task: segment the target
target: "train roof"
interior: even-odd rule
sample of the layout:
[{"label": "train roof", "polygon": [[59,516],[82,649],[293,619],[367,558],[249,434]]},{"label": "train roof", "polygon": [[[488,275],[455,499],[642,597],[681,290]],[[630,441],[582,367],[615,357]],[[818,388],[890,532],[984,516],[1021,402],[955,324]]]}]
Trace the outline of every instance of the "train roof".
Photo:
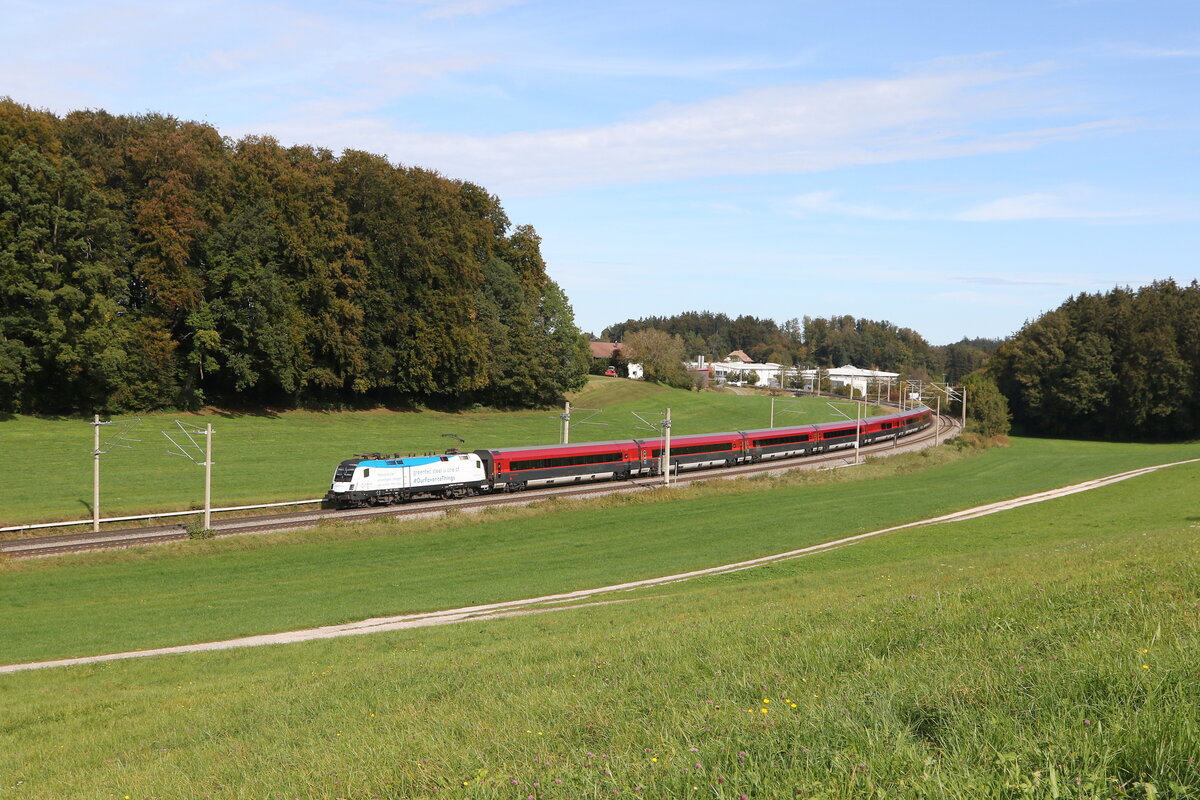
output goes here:
[{"label": "train roof", "polygon": [[358,462],[358,466],[371,467],[413,467],[453,460],[461,456],[473,456],[475,453],[450,453],[450,454],[426,456],[374,459],[364,459]]},{"label": "train roof", "polygon": [[[513,453],[526,454],[538,452],[561,452],[565,451],[592,452],[628,447],[638,442],[654,445],[662,443],[663,437],[660,433],[648,436],[628,439],[562,444],[529,445],[523,446],[495,448],[482,448],[477,451],[496,455]],[[787,435],[787,431],[804,432],[827,429],[848,424],[853,425],[855,420],[840,421],[774,428],[677,435],[671,437],[672,442],[701,441],[745,434],[758,436],[767,435]],[[925,406],[916,409],[884,415],[862,418],[859,423],[864,424],[871,422],[906,416],[928,410]]]},{"label": "train roof", "polygon": [[537,451],[569,449],[582,449],[624,447],[628,446],[639,440],[631,439],[623,439],[621,440],[611,440],[592,442],[584,442],[565,444],[555,444],[533,445],[493,448],[480,448],[478,452],[486,452],[494,455],[505,453],[525,453]]}]

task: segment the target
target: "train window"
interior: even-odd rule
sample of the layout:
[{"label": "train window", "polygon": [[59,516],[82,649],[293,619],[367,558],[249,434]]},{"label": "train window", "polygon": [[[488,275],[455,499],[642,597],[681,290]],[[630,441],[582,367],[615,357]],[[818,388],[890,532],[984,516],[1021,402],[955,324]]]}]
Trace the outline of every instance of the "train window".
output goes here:
[{"label": "train window", "polygon": [[[679,447],[672,447],[671,452],[672,456],[679,456],[715,452],[723,452],[732,450],[734,446],[730,443],[713,443],[709,444]],[[662,448],[657,448],[652,450],[652,457],[657,458],[661,457],[662,453]]]},{"label": "train window", "polygon": [[588,455],[519,461],[511,462],[510,469],[514,471],[521,470],[541,469],[609,463],[624,460],[623,453],[619,452]]},{"label": "train window", "polygon": [[805,442],[809,441],[810,437],[808,434],[782,437],[777,437],[755,440],[753,442],[754,446],[768,446],[781,445]]},{"label": "train window", "polygon": [[844,429],[842,430],[823,432],[823,439],[828,439],[849,436],[856,436],[856,429]]},{"label": "train window", "polygon": [[364,468],[363,472],[363,476],[364,478],[369,477],[370,473],[370,468]]}]

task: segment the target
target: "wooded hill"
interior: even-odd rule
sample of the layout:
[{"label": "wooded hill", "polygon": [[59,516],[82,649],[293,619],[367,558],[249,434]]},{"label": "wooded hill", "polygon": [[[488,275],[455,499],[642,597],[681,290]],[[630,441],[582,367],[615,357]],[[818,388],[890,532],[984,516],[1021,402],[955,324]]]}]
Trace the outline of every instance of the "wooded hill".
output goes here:
[{"label": "wooded hill", "polygon": [[547,275],[534,228],[511,225],[498,199],[473,183],[448,180],[429,170],[395,165],[370,153],[283,146],[269,137],[224,138],[211,126],[160,115],[117,116],[101,111],[79,111],[61,117],[0,99],[0,411],[38,413],[146,410],[163,406],[400,403],[426,401],[521,406],[545,405],[583,382],[589,360],[565,295]]},{"label": "wooded hill", "polygon": [[735,349],[741,349],[757,361],[830,367],[851,364],[856,366],[900,372],[913,377],[929,377],[956,382],[980,367],[999,344],[998,340],[974,339],[943,346],[932,346],[916,331],[886,322],[846,316],[793,318],[780,325],[773,320],[745,315],[734,318],[708,311],[691,311],[668,317],[649,317],[611,325],[602,332],[602,339],[621,342],[627,334],[650,329],[659,330],[681,338],[688,357],[704,355],[712,359],[721,359]]},{"label": "wooded hill", "polygon": [[1200,437],[1200,283],[1181,286],[1167,279],[1136,290],[1118,288],[1103,294],[1080,294],[1025,326],[1001,347],[988,367],[1009,402],[1015,421],[1026,431],[1051,435],[1124,440],[1155,439],[1180,440]]}]

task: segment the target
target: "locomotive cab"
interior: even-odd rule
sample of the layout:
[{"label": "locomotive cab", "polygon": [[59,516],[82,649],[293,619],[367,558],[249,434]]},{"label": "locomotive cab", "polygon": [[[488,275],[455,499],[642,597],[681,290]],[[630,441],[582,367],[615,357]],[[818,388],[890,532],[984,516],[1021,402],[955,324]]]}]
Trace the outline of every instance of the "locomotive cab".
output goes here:
[{"label": "locomotive cab", "polygon": [[483,460],[476,454],[451,452],[444,455],[387,458],[379,457],[352,459],[340,462],[325,501],[340,507],[392,504],[418,497],[463,497],[476,494],[490,486]]}]

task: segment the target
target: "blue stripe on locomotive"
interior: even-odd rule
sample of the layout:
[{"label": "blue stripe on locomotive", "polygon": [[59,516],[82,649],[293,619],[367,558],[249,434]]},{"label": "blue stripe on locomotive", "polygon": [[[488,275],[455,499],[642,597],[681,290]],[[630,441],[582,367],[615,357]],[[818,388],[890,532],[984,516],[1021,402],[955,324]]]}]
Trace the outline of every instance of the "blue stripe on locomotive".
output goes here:
[{"label": "blue stripe on locomotive", "polygon": [[386,468],[414,467],[434,463],[439,463],[442,459],[434,455],[433,457],[411,457],[399,459],[377,460],[363,460],[358,463],[357,467]]}]

